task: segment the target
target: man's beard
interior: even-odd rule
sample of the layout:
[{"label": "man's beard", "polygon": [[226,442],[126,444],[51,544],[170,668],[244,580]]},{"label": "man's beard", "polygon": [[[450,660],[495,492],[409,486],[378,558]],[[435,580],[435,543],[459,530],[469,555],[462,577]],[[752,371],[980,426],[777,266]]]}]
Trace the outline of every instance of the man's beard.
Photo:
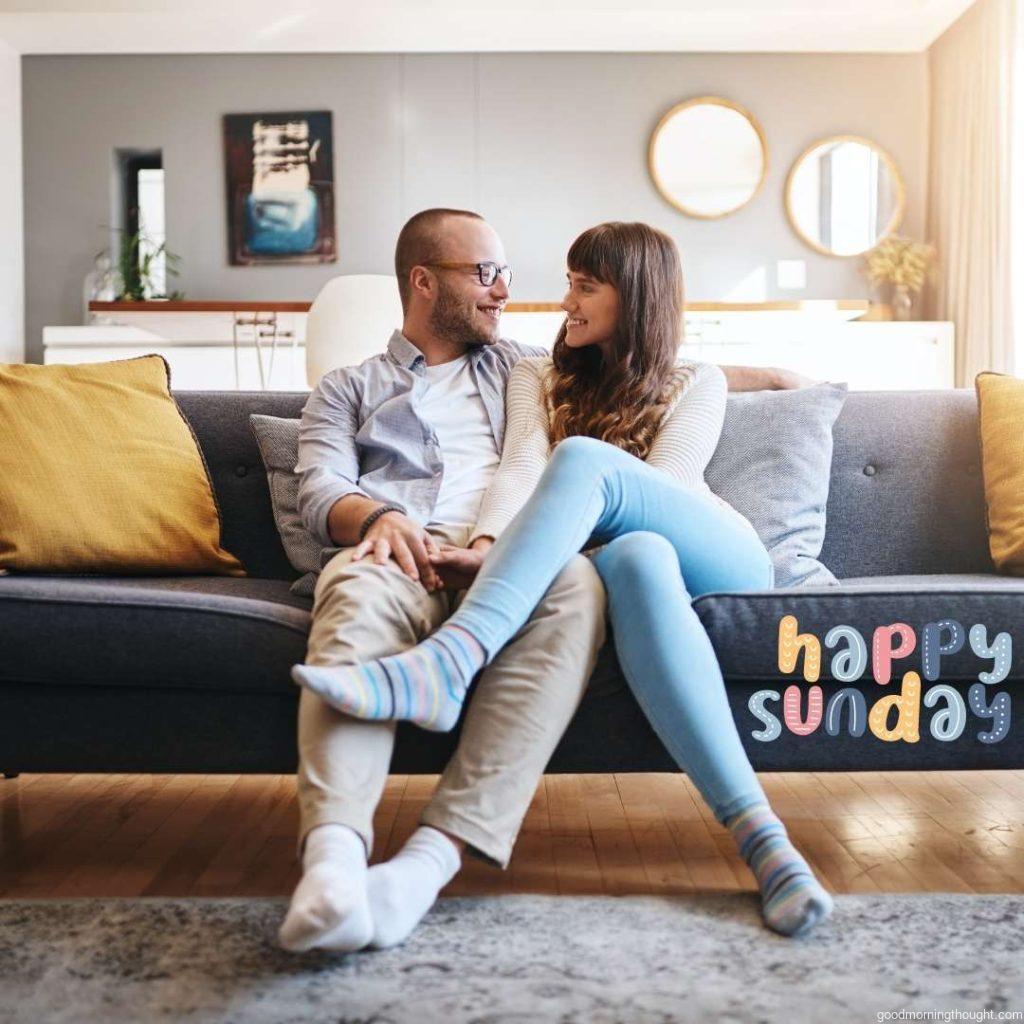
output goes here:
[{"label": "man's beard", "polygon": [[493,344],[497,337],[497,331],[487,333],[473,321],[473,315],[476,310],[475,304],[468,304],[441,281],[439,285],[438,298],[429,318],[429,324],[435,335],[461,343],[473,345],[484,345]]}]

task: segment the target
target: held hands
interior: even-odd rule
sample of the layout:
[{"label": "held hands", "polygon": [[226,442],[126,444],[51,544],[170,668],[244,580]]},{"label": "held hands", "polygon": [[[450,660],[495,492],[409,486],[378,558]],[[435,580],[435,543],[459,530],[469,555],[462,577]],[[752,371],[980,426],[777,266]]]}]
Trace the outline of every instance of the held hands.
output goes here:
[{"label": "held hands", "polygon": [[469,588],[482,565],[486,546],[476,546],[469,548],[462,548],[448,544],[442,544],[437,552],[429,555],[429,559],[432,565],[440,575],[446,589],[457,591]]},{"label": "held hands", "polygon": [[430,556],[440,554],[436,541],[416,522],[400,512],[392,511],[385,514],[372,524],[364,538],[356,547],[352,555],[352,561],[358,561],[370,554],[377,565],[384,565],[392,557],[405,574],[415,581],[421,581],[428,592],[433,592],[443,589],[445,584],[432,565]]},{"label": "held hands", "polygon": [[438,545],[434,538],[416,522],[400,512],[392,511],[385,514],[372,524],[362,542],[357,545],[352,554],[352,561],[358,561],[370,554],[376,564],[383,565],[393,557],[405,574],[415,581],[420,581],[429,593],[445,589],[457,591],[470,587],[483,562],[484,554],[494,541],[488,537],[479,537],[468,549],[449,544]]}]

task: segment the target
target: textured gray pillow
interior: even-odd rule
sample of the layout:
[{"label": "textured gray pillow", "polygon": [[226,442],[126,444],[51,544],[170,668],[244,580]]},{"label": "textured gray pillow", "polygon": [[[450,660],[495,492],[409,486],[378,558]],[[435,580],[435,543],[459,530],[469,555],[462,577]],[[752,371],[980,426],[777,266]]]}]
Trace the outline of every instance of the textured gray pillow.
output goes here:
[{"label": "textured gray pillow", "polygon": [[818,559],[825,536],[825,515],[833,450],[832,429],[845,401],[847,385],[825,383],[802,389],[729,394],[722,436],[704,475],[710,488],[750,520],[772,558],[776,587],[837,584],[835,576]]},{"label": "textured gray pillow", "polygon": [[253,414],[249,418],[267,473],[274,519],[289,561],[296,570],[305,574],[291,586],[292,593],[310,597],[314,591],[317,575],[325,562],[336,549],[326,549],[305,529],[298,512],[298,477],[294,470],[298,460],[299,420]]}]

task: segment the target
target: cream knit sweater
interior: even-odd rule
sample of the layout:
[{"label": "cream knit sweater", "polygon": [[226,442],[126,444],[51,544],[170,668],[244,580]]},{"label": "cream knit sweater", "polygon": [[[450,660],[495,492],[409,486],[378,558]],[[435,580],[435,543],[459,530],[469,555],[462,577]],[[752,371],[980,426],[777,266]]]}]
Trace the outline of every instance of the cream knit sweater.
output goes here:
[{"label": "cream knit sweater", "polygon": [[[548,378],[552,368],[550,356],[523,358],[512,370],[506,393],[507,425],[500,464],[483,500],[471,541],[481,536],[498,537],[534,491],[550,455],[550,424],[547,401]],[[724,373],[715,364],[687,362],[678,367],[687,379],[674,403],[665,414],[645,462],[668,473],[679,484],[707,495],[738,517],[743,516],[712,492],[704,480],[704,471],[717,445],[725,415],[727,387]]]}]

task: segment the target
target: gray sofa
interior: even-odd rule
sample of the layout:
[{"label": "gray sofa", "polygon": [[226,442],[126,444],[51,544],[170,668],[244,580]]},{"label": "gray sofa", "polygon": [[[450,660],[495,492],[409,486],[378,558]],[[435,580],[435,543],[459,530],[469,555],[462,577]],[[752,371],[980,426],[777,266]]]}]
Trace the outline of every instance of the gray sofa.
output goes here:
[{"label": "gray sofa", "polygon": [[[140,578],[0,576],[0,772],[291,772],[296,767],[296,692],[288,668],[303,657],[311,605],[288,591],[294,577],[274,527],[264,469],[247,419],[251,412],[297,418],[306,398],[303,394],[179,393],[177,397],[203,448],[222,510],[224,543],[248,566],[248,578]],[[736,721],[756,769],[920,769],[1024,766],[1021,727],[1012,719],[998,743],[979,739],[994,723],[972,710],[970,688],[992,664],[973,655],[969,645],[943,661],[940,679],[923,683],[922,695],[938,685],[952,687],[967,710],[962,734],[950,739],[949,716],[932,721],[956,702],[948,689],[933,707],[921,702],[919,741],[883,741],[865,726],[864,715],[883,696],[898,691],[904,668],[921,672],[920,645],[885,688],[872,680],[870,667],[859,681],[843,684],[830,677],[831,650],[823,651],[821,685],[826,708],[841,688],[859,692],[864,706],[849,692],[833,736],[823,723],[806,736],[783,726],[774,738],[751,708],[751,696],[766,690],[779,696],[796,681],[806,716],[810,684],[778,670],[778,620],[789,613],[822,640],[836,624],[855,626],[870,648],[874,627],[900,621],[911,625],[920,639],[925,623],[947,619],[1024,639],[1024,580],[995,576],[987,550],[974,394],[958,392],[851,393],[833,432],[835,443],[823,560],[842,580],[841,586],[702,596],[695,604],[720,656]],[[673,766],[622,682],[611,643],[602,654],[587,696],[551,763],[551,771],[671,770]],[[396,772],[439,771],[456,738],[402,726],[393,767]],[[1007,679],[974,695],[978,709],[1019,688],[1024,671],[1016,653]],[[782,700],[757,698],[781,721]]]}]

